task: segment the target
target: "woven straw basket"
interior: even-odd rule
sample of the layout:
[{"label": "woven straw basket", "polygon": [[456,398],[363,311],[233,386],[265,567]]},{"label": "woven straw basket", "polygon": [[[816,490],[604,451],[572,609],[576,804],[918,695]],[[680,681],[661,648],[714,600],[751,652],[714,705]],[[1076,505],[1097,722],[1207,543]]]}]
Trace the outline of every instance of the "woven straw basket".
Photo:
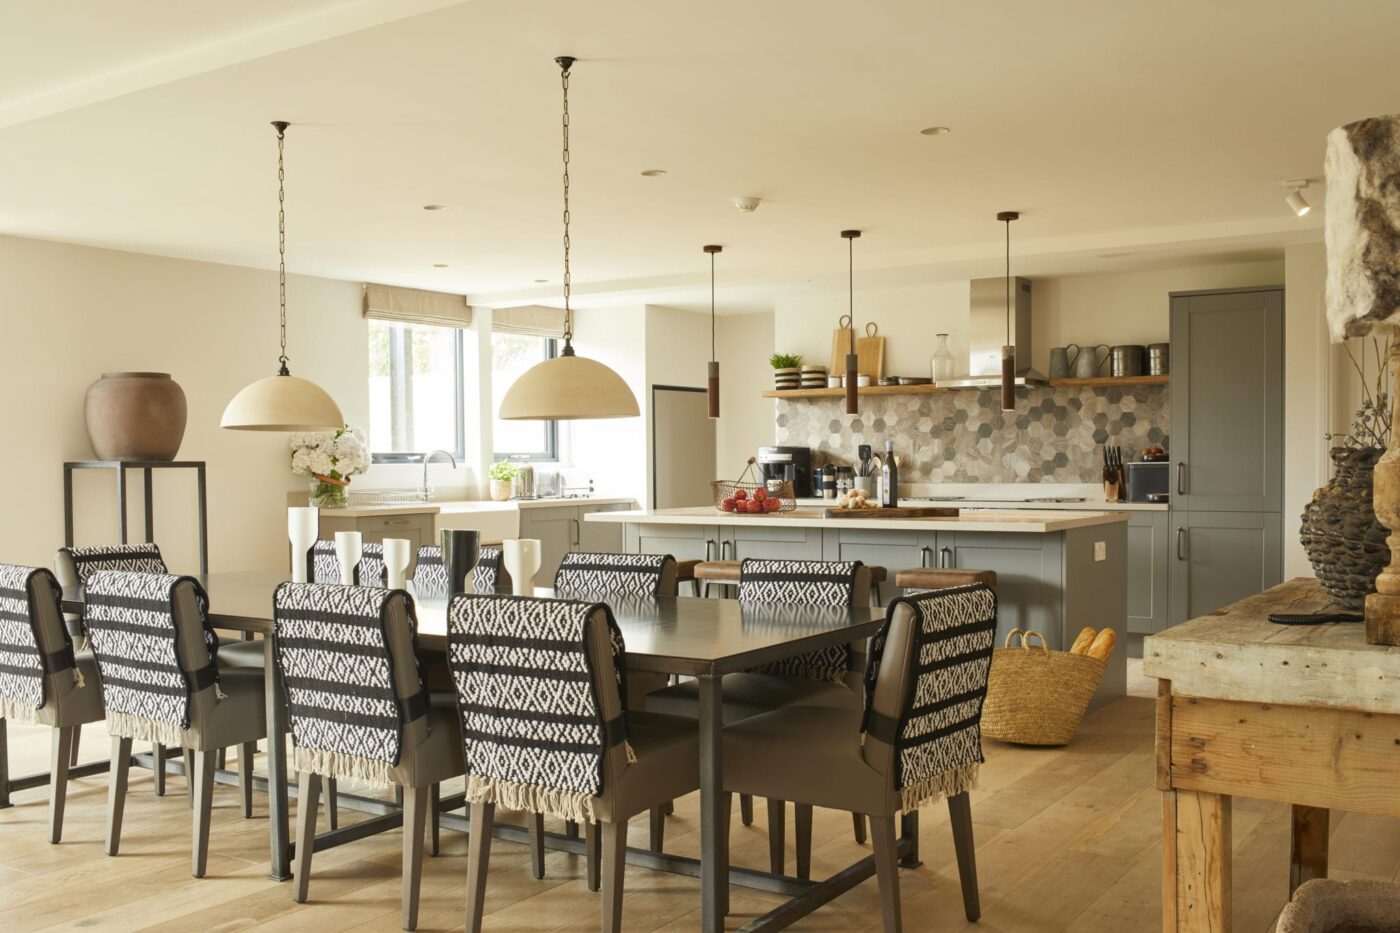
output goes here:
[{"label": "woven straw basket", "polygon": [[[1072,741],[1106,668],[1106,663],[1086,655],[1050,650],[1040,632],[1018,629],[1008,633],[1004,647],[993,652],[987,693],[981,720],[981,733],[985,737],[1016,744],[1062,747]],[[1039,646],[1033,648],[1030,643],[1032,638],[1040,640]],[[1011,646],[1018,635],[1021,641],[1018,647]]]}]

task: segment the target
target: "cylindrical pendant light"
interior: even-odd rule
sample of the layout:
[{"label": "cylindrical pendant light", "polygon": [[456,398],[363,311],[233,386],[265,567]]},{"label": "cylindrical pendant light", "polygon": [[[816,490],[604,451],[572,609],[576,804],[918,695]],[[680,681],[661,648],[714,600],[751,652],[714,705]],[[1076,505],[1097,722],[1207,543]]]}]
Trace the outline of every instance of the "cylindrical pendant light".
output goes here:
[{"label": "cylindrical pendant light", "polygon": [[561,55],[554,60],[560,68],[563,94],[562,147],[563,179],[563,294],[565,317],[564,346],[559,356],[534,365],[513,383],[503,398],[498,417],[507,420],[564,420],[634,417],[640,414],[636,398],[627,384],[616,372],[600,362],[577,356],[572,346],[571,274],[570,265],[570,163],[568,94],[570,70],[576,59]]},{"label": "cylindrical pendant light", "polygon": [[245,387],[228,404],[221,419],[221,427],[229,429],[271,431],[323,431],[338,430],[344,426],[343,415],[331,396],[313,382],[290,375],[286,347],[285,175],[284,158],[285,132],[289,125],[286,121],[273,121],[277,134],[278,160],[277,164],[278,194],[280,344],[279,367],[276,375],[261,379]]},{"label": "cylindrical pendant light", "polygon": [[1015,411],[1016,349],[1012,341],[1011,321],[1012,317],[1012,301],[1011,297],[1012,283],[1010,268],[1010,224],[1019,218],[1019,213],[1014,211],[1004,211],[997,214],[997,220],[1005,224],[1006,236],[1005,260],[1006,328],[1006,343],[1002,348],[1001,397],[1001,409],[1005,412]]},{"label": "cylindrical pendant light", "polygon": [[711,359],[708,365],[707,386],[708,418],[717,420],[720,416],[720,390],[719,367],[715,344],[716,315],[715,304],[715,255],[721,252],[723,246],[711,244],[703,247],[704,252],[710,256],[711,299]]},{"label": "cylindrical pendant light", "polygon": [[859,414],[858,399],[858,358],[856,351],[854,332],[853,267],[853,242],[862,235],[860,230],[849,229],[841,231],[840,235],[848,241],[848,333],[850,344],[846,357],[844,381],[845,389],[845,414],[854,415]]}]

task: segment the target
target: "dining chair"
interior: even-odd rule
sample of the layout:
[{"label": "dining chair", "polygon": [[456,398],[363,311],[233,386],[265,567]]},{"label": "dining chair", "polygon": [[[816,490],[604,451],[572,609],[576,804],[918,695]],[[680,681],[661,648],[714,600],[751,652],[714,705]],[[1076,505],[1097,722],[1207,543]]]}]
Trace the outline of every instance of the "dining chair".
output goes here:
[{"label": "dining chair", "polygon": [[[859,688],[865,660],[864,646],[840,645],[724,677],[722,717],[726,725],[791,705],[818,705],[859,708]],[[748,558],[741,562],[738,595],[740,603],[788,604],[794,606],[865,606],[870,604],[870,569],[859,561],[816,561],[764,560]],[[648,710],[694,718],[699,716],[698,683],[689,681],[647,694],[645,701]],[[785,864],[786,807],[782,799],[770,798],[767,802],[770,866],[773,874],[783,874]],[[750,794],[740,793],[741,820],[745,826],[753,823],[753,800]],[[858,842],[865,842],[865,822],[853,817],[854,834]],[[795,821],[799,834],[805,828]]]},{"label": "dining chair", "polygon": [[[312,549],[310,581],[319,584],[341,584],[341,567],[334,540],[323,540],[316,541]],[[356,584],[377,587],[383,586],[387,579],[387,570],[383,556],[383,547],[381,543],[368,542],[361,545],[361,557],[353,571]]]},{"label": "dining chair", "polygon": [[[91,574],[103,570],[166,574],[168,570],[159,548],[154,542],[59,548],[55,555],[55,570],[58,581],[64,587],[83,586]],[[221,638],[222,661],[231,666],[261,668],[264,662],[263,648],[260,643],[239,639]],[[166,787],[166,748],[157,744],[153,749],[154,792],[163,797]],[[64,614],[69,632],[82,643],[86,641],[81,614]],[[78,727],[74,729],[70,763],[77,764],[82,729]],[[188,781],[192,773],[186,761],[187,791],[192,795],[194,785]],[[218,764],[223,767],[222,754]]]},{"label": "dining chair", "polygon": [[677,595],[677,564],[675,558],[667,554],[641,554],[569,552],[562,559],[554,578],[555,595],[582,597],[589,595],[672,596]]},{"label": "dining chair", "polygon": [[[0,755],[7,755],[5,733],[7,721],[51,726],[51,760],[49,776],[49,842],[61,842],[71,753],[75,734],[82,724],[102,721],[104,713],[95,660],[90,651],[76,652],[61,612],[61,590],[55,576],[47,569],[0,564]],[[9,806],[7,783],[0,791],[0,805]]]},{"label": "dining chair", "polygon": [[263,669],[223,664],[218,638],[209,625],[207,595],[194,578],[142,572],[102,570],[90,574],[85,585],[85,621],[99,672],[107,729],[112,738],[106,852],[113,857],[118,854],[133,740],[138,739],[187,750],[187,774],[193,790],[192,875],[202,878],[206,871],[216,750],[237,746],[243,817],[251,817],[252,797],[251,765],[256,741],[266,737]]},{"label": "dining chair", "polygon": [[416,654],[416,621],[412,599],[406,593],[377,587],[283,583],[274,594],[274,614],[278,664],[284,680],[294,760],[299,777],[293,899],[298,904],[307,901],[315,842],[318,802],[323,778],[347,778],[404,788],[401,927],[412,931],[417,925],[425,828],[437,826],[436,789],[441,782],[463,774],[461,734],[451,695],[442,706],[431,704]]},{"label": "dining chair", "polygon": [[[446,599],[449,591],[449,582],[440,547],[435,545],[424,545],[418,549],[412,581],[415,595],[420,599]],[[512,580],[503,563],[501,547],[483,546],[479,550],[478,562],[473,571],[473,591],[479,593],[503,593],[508,594],[512,592]]]},{"label": "dining chair", "polygon": [[[980,722],[996,628],[997,604],[994,591],[982,584],[894,599],[872,646],[862,708],[793,706],[744,720],[724,731],[725,790],[795,801],[800,823],[809,827],[799,843],[799,860],[810,862],[811,811],[814,806],[848,810],[869,817],[885,931],[892,933],[902,930],[897,863],[918,864],[918,808],[947,797],[966,918],[975,922],[980,916],[969,794],[981,763]],[[909,847],[901,853],[895,819],[900,816]]]},{"label": "dining chair", "polygon": [[620,931],[628,818],[697,789],[699,768],[698,730],[694,720],[627,710],[624,691],[625,643],[607,604],[585,601],[464,595],[453,598],[448,611],[449,657],[462,721],[467,782],[466,798],[471,807],[466,906],[467,930],[481,930],[495,807],[554,814],[585,825],[589,852],[601,851],[600,878],[589,872],[589,888],[602,888],[602,930]]}]

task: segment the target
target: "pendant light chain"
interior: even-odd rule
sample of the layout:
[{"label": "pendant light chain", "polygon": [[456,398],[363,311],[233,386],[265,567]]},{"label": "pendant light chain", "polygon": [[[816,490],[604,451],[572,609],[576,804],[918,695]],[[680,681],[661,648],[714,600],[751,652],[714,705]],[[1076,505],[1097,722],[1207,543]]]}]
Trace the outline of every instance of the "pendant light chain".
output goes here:
[{"label": "pendant light chain", "polygon": [[562,121],[563,205],[563,292],[565,316],[565,329],[564,334],[566,350],[571,348],[572,329],[571,298],[570,242],[570,209],[569,205],[570,185],[570,176],[569,172],[570,156],[569,138],[570,120],[568,96],[570,69],[574,59],[564,57],[555,60],[561,65],[561,81],[563,96]]},{"label": "pendant light chain", "polygon": [[286,326],[287,315],[285,254],[286,250],[285,195],[284,140],[287,123],[279,121],[273,123],[277,131],[278,165],[277,169],[278,187],[278,210],[279,294],[280,338],[279,375],[289,375],[288,358],[286,350],[287,338]]}]

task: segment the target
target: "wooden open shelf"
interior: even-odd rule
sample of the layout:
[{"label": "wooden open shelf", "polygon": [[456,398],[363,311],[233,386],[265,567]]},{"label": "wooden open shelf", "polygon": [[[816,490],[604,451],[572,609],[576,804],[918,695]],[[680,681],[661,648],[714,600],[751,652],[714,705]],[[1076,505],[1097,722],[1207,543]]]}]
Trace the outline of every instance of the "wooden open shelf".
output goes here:
[{"label": "wooden open shelf", "polygon": [[[1148,375],[1136,377],[1102,377],[1057,379],[1049,380],[1049,387],[1056,388],[1126,387],[1144,385],[1167,385],[1170,381],[1170,375]],[[960,391],[994,391],[999,388],[994,385],[979,389],[942,387],[927,384],[904,386],[873,386],[858,388],[858,394],[862,396],[897,395],[913,395]],[[763,392],[762,396],[766,398],[795,400],[799,399],[844,398],[844,388],[825,388],[816,388],[778,391],[772,390]]]}]

